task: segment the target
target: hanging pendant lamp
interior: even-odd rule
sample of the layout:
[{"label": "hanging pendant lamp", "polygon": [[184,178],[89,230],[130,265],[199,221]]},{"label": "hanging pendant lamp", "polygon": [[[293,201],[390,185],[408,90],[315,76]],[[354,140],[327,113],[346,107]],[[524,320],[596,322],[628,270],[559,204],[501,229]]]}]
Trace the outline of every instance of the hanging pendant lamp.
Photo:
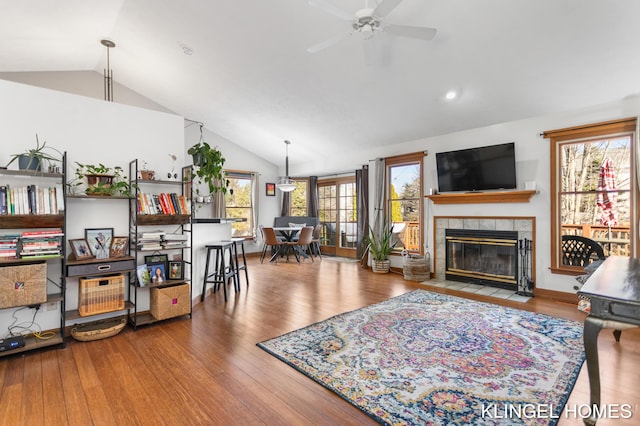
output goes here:
[{"label": "hanging pendant lamp", "polygon": [[296,183],[289,178],[289,166],[288,151],[288,147],[291,141],[285,140],[284,142],[286,147],[285,170],[286,175],[285,178],[279,180],[276,185],[277,188],[284,192],[293,192],[296,188]]}]

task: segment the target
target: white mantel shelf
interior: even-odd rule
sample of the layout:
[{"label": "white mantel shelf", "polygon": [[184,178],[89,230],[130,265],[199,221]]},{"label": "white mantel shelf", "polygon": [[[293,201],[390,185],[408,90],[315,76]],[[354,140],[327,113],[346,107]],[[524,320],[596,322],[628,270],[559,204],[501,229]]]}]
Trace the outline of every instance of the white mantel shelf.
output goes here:
[{"label": "white mantel shelf", "polygon": [[430,195],[424,196],[430,199],[435,204],[455,204],[488,203],[516,203],[529,202],[532,196],[538,192],[534,190],[526,190],[522,191],[508,191],[486,192],[456,193],[450,193]]}]

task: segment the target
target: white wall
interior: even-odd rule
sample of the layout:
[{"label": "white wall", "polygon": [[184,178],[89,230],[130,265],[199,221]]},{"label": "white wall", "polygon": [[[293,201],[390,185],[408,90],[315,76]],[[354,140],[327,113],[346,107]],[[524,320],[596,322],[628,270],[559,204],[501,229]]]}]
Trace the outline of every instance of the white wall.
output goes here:
[{"label": "white wall", "polygon": [[[177,155],[176,168],[192,163],[185,151],[199,140],[199,126],[185,127],[185,120],[180,116],[22,84],[0,80],[0,116],[2,120],[0,131],[0,165],[5,165],[13,155],[35,146],[35,133],[43,141],[61,151],[67,151],[69,179],[73,178],[75,162],[95,164],[99,162],[109,166],[120,166],[128,171],[129,161],[136,159],[147,161],[149,168],[165,173],[173,165],[169,154]],[[67,203],[67,239],[84,238],[84,228],[113,227],[115,235],[128,235],[128,201],[115,199],[95,200],[69,199]],[[260,173],[260,188],[264,188],[264,182],[274,182],[277,175],[277,167],[205,129],[205,139],[212,145],[218,145],[227,159],[225,166],[230,169],[253,171]],[[259,224],[270,224],[279,213],[280,197],[267,197],[261,189]],[[36,321],[43,330],[57,328],[59,319],[56,312],[43,308],[37,315]],[[206,242],[208,238],[220,239],[220,234],[213,224],[196,228],[198,244]],[[68,279],[67,310],[77,308],[77,278]],[[204,266],[197,265],[194,269],[193,297],[200,293],[202,274],[195,270]],[[0,325],[10,324],[14,309],[0,310]],[[18,313],[19,322],[28,321],[33,313],[29,308]],[[261,250],[261,242],[250,242],[244,246],[249,251]],[[139,302],[139,310],[148,309],[148,297],[146,293]],[[202,255],[198,251],[194,256],[197,264]],[[0,338],[6,334],[6,330],[0,328]],[[18,168],[14,162],[10,168]]]}]

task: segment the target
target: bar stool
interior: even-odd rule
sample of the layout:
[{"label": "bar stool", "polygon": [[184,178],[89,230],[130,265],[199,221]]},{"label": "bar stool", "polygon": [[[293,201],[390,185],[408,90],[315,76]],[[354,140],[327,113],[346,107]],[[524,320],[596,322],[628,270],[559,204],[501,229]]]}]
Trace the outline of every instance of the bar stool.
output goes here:
[{"label": "bar stool", "polygon": [[[236,280],[236,273],[234,267],[234,257],[233,250],[235,243],[228,241],[221,241],[205,245],[207,252],[206,262],[201,299],[204,302],[207,283],[213,283],[212,292],[216,293],[221,283],[223,288],[225,301],[227,301],[227,293],[226,284],[229,279],[233,279],[234,285],[234,290],[238,292],[238,284]],[[213,273],[209,273],[210,262],[212,253],[215,257],[215,265]],[[229,253],[229,266],[225,261],[225,255]]]},{"label": "bar stool", "polygon": [[[236,276],[237,288],[238,292],[240,289],[240,271],[243,270],[245,271],[245,275],[247,288],[249,284],[249,280],[246,260],[246,256],[244,246],[244,238],[232,238],[234,252],[235,268],[234,266]],[[238,246],[240,246],[242,258],[242,265],[240,265],[239,260]]]}]

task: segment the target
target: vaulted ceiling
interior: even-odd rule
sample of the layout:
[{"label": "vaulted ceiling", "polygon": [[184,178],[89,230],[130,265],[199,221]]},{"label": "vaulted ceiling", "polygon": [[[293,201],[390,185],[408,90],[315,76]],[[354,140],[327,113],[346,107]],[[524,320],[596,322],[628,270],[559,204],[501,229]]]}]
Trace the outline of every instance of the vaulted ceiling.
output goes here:
[{"label": "vaulted ceiling", "polygon": [[[304,0],[113,0],[3,1],[0,16],[0,72],[104,70],[106,55],[100,39],[109,38],[117,44],[109,53],[115,81],[186,117],[204,122],[207,128],[279,165],[284,155],[283,139],[291,140],[291,163],[330,161],[335,156],[441,134],[617,100],[640,93],[640,3],[636,0],[402,0],[386,17],[387,23],[432,27],[438,29],[434,39],[426,41],[375,32],[375,62],[365,61],[362,34],[356,33],[317,53],[309,53],[306,48],[350,30],[352,24],[327,11],[327,3],[349,14],[379,5],[377,0],[321,0],[322,9]],[[459,92],[457,100],[445,101],[444,94],[453,88]]]}]

